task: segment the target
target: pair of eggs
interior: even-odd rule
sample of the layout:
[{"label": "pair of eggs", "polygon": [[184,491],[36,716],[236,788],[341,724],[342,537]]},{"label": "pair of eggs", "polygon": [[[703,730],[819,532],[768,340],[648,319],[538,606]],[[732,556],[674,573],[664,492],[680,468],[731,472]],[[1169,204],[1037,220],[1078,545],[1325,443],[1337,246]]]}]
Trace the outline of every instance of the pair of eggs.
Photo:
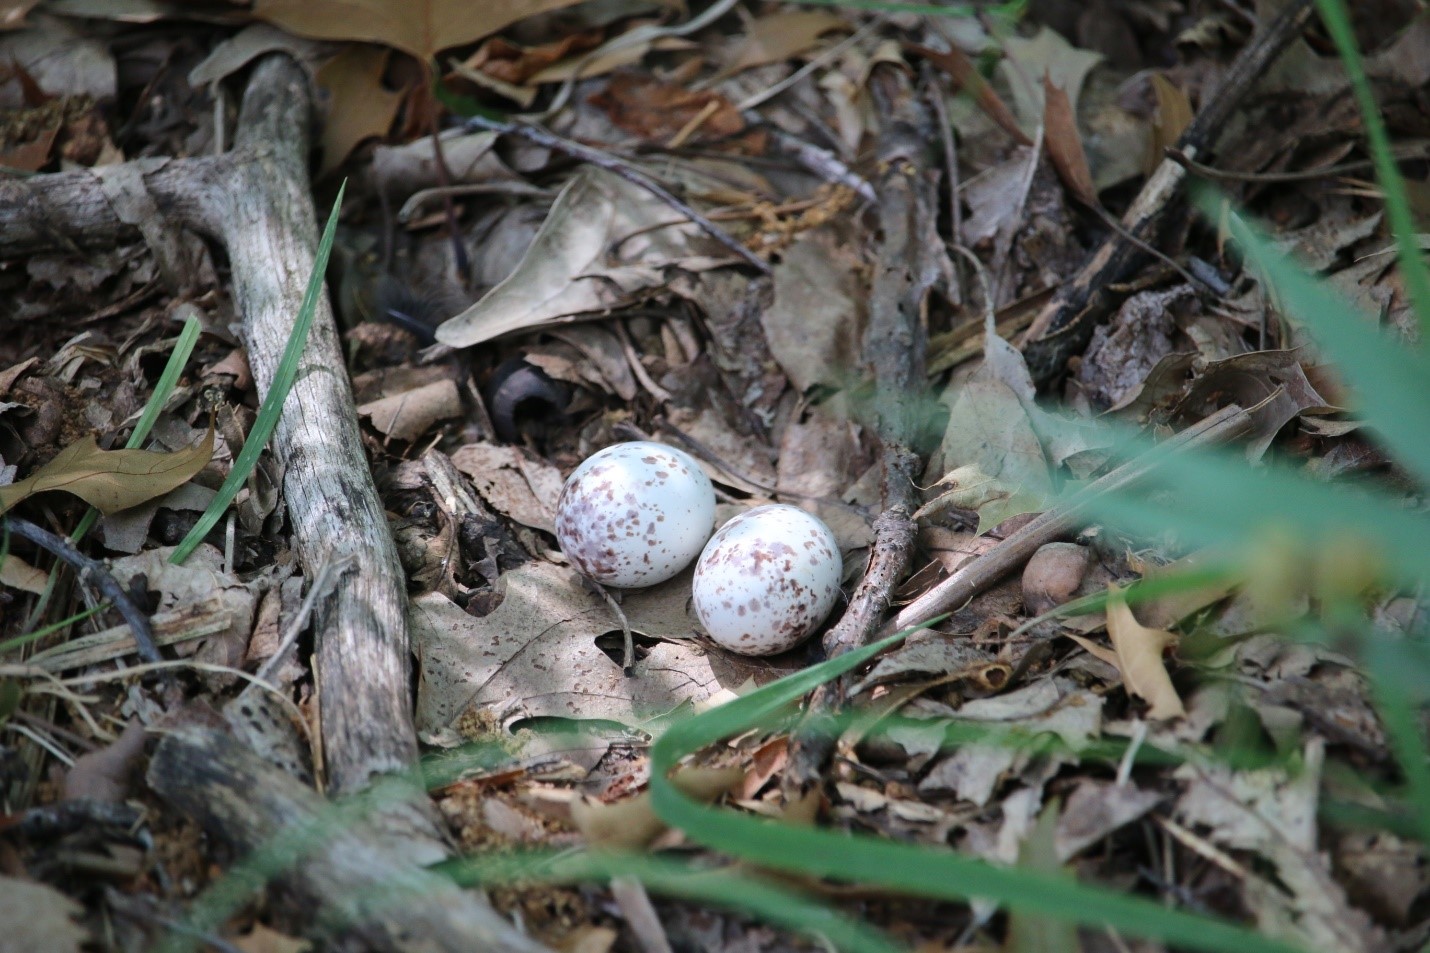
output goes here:
[{"label": "pair of eggs", "polygon": [[599,583],[619,588],[647,587],[674,577],[699,554],[692,582],[692,599],[701,623],[717,645],[745,655],[769,655],[788,650],[808,636],[827,616],[838,596],[843,564],[835,537],[820,519],[796,507],[778,504],[760,506],[732,519],[711,536],[715,513],[714,488],[694,460],[685,453],[657,443],[642,441],[613,445],[587,458],[566,480],[558,501],[555,528],[560,548],[582,573]]}]

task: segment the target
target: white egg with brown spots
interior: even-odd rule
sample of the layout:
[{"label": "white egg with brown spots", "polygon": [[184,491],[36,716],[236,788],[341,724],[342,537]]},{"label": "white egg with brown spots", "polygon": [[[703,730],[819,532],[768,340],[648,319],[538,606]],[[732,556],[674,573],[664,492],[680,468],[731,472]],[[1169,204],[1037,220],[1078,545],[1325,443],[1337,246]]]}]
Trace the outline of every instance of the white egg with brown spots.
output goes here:
[{"label": "white egg with brown spots", "polygon": [[832,531],[817,517],[792,505],[774,504],[757,507],[729,521],[707,542],[694,571],[692,596],[697,615],[711,638],[726,650],[753,656],[771,655],[790,650],[806,638],[823,622],[838,599],[843,559]]},{"label": "white egg with brown spots", "polygon": [[674,577],[696,557],[712,532],[716,504],[713,486],[693,458],[680,451],[658,443],[639,441],[610,446],[585,459],[566,480],[557,502],[555,528],[559,546],[580,572],[597,582],[619,588],[636,588],[654,585]]}]

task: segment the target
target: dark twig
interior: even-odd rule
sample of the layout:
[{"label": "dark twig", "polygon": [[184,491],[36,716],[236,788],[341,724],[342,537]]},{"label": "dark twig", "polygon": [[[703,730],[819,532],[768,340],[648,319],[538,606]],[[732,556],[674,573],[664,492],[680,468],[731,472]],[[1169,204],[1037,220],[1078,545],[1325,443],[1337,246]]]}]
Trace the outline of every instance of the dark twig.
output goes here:
[{"label": "dark twig", "polygon": [[772,273],[770,265],[739,242],[734,237],[678,198],[650,177],[622,160],[603,151],[560,137],[541,127],[525,123],[501,122],[479,117],[473,117],[467,121],[467,128],[496,132],[500,134],[520,136],[535,144],[567,155],[615,174],[652,194],[694,223],[719,243],[764,274]]},{"label": "dark twig", "polygon": [[[1284,183],[1310,180],[1372,170],[1375,162],[1369,159],[1343,163],[1322,168],[1281,172],[1244,172],[1219,169],[1196,161],[1184,152],[1174,147],[1166,147],[1165,156],[1199,177],[1220,181],[1257,183]],[[1396,155],[1397,162],[1425,159],[1430,154],[1422,148]]]},{"label": "dark twig", "polygon": [[5,522],[11,532],[41,547],[70,565],[77,573],[80,582],[92,585],[113,604],[130,627],[138,655],[146,662],[161,662],[162,658],[155,643],[148,616],[135,605],[125,587],[121,585],[101,562],[81,553],[67,539],[52,533],[33,523],[17,517],[6,517]]},{"label": "dark twig", "polygon": [[[1144,251],[1119,233],[1110,234],[1086,260],[1076,276],[1061,287],[1024,336],[1023,349],[1031,373],[1038,384],[1046,384],[1061,373],[1068,358],[1084,347],[1095,325],[1114,308],[1117,297],[1111,287],[1127,280],[1146,261]],[[1312,0],[1291,0],[1259,37],[1245,47],[1179,139],[1175,147],[1190,159],[1202,159],[1257,81],[1302,30],[1313,13]],[[1171,159],[1163,159],[1123,218],[1124,231],[1153,246],[1180,219],[1187,169]]]}]

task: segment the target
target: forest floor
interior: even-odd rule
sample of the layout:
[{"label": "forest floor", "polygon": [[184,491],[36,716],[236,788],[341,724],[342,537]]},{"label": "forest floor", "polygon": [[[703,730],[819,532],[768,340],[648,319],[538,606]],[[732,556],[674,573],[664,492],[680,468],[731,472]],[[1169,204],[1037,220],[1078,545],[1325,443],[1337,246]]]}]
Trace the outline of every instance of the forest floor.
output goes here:
[{"label": "forest floor", "polygon": [[[1366,645],[1424,631],[1425,577],[1346,524],[1307,538],[1341,503],[1273,521],[1257,494],[1267,461],[1325,488],[1355,480],[1403,508],[1407,535],[1420,526],[1425,456],[1374,417],[1377,399],[1231,236],[1239,217],[1410,352],[1421,328],[1346,63],[1311,2],[1044,0],[943,12],[910,4],[521,0],[498,4],[411,2],[0,2],[0,602],[0,950],[705,950],[912,949],[924,951],[1419,950],[1430,940],[1430,872],[1415,806],[1420,697],[1406,729],[1370,675]],[[840,601],[809,640],[775,656],[736,655],[710,637],[691,602],[692,573],[607,595],[583,580],[555,536],[562,481],[594,451],[625,440],[655,440],[693,456],[715,486],[717,525],[760,503],[793,503],[827,523],[844,558]],[[676,819],[652,746],[678,727],[913,624],[922,627],[861,666],[698,747],[673,786],[731,817],[861,839],[988,863],[963,880],[929,860],[927,890],[853,846],[837,871],[774,833],[727,839]],[[1430,18],[1415,0],[1354,3],[1353,32],[1420,230],[1430,213]],[[1198,448],[1171,483],[1148,485],[1139,440],[1232,446],[1246,478],[1191,487]],[[342,196],[325,282],[295,368],[282,362],[328,212]],[[382,779],[422,764],[424,789],[388,789]]]}]

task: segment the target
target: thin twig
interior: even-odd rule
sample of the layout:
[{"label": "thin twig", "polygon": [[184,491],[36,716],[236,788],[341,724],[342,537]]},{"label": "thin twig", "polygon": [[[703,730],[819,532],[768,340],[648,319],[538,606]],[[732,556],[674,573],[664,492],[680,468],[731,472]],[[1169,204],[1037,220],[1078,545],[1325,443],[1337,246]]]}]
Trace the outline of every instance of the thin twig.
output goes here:
[{"label": "thin twig", "polygon": [[276,650],[263,664],[254,675],[255,681],[248,683],[240,693],[240,698],[249,691],[261,684],[267,683],[271,675],[306,626],[316,601],[327,594],[333,584],[355,561],[351,555],[334,562],[324,562],[321,567],[295,617],[290,622]]},{"label": "thin twig", "polygon": [[652,194],[694,223],[715,240],[764,274],[772,274],[771,266],[702,214],[678,198],[646,174],[611,154],[558,136],[541,127],[524,123],[494,121],[483,117],[473,117],[467,121],[467,129],[483,130],[522,137],[535,144],[570,156],[611,172]]},{"label": "thin twig", "polygon": [[[1198,162],[1181,150],[1169,145],[1164,151],[1165,156],[1200,177],[1221,181],[1257,183],[1282,183],[1303,181],[1369,170],[1375,166],[1373,160],[1359,160],[1317,169],[1281,172],[1244,172],[1220,169]],[[1423,159],[1430,155],[1424,148],[1394,156],[1397,161],[1406,161]]]},{"label": "thin twig", "polygon": [[859,30],[832,47],[818,54],[802,67],[771,87],[748,97],[735,106],[738,112],[743,112],[754,109],[784,92],[814,71],[872,33],[884,23],[885,17],[880,14]]},{"label": "thin twig", "polygon": [[66,539],[50,532],[31,522],[17,517],[6,517],[5,522],[11,531],[48,551],[68,564],[76,571],[80,582],[91,585],[110,601],[130,626],[138,655],[146,662],[160,662],[162,658],[155,643],[148,616],[134,604],[126,588],[117,581],[102,562],[85,555]]}]

